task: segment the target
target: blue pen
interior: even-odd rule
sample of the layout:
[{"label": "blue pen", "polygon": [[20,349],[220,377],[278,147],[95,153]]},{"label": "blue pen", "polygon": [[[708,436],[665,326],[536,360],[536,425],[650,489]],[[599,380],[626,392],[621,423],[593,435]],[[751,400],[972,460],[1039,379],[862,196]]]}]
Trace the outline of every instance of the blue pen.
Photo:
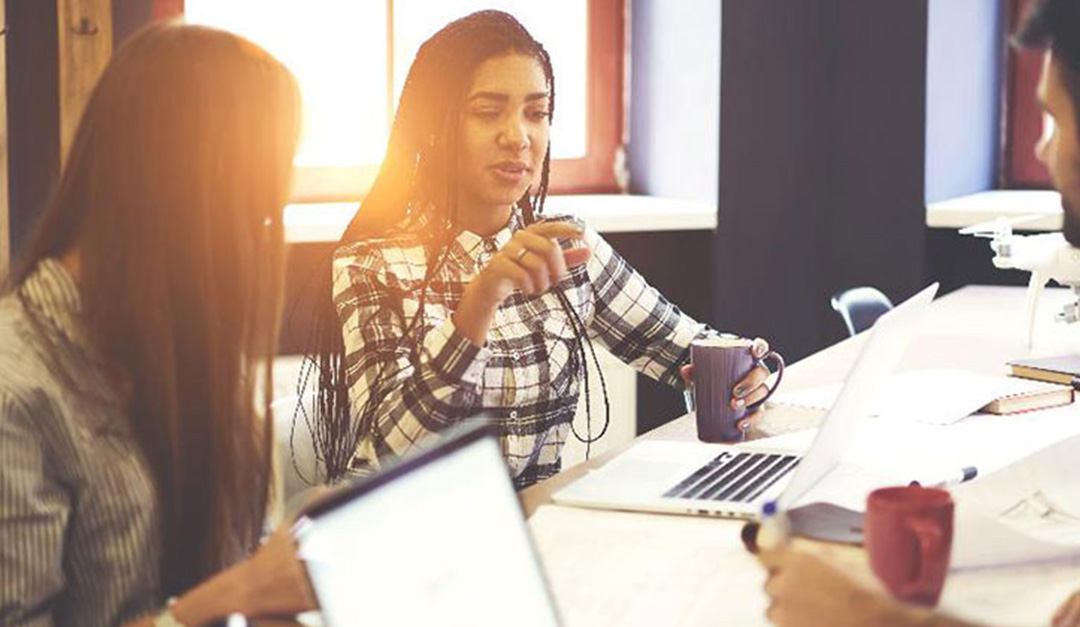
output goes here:
[{"label": "blue pen", "polygon": [[933,482],[912,481],[909,485],[913,487],[920,487],[943,489],[975,479],[978,475],[977,467],[969,466],[961,469],[958,474],[943,478]]},{"label": "blue pen", "polygon": [[780,510],[776,501],[768,501],[763,505],[756,540],[756,545],[760,550],[771,551],[783,548],[787,543],[790,533],[790,522],[786,512]]}]

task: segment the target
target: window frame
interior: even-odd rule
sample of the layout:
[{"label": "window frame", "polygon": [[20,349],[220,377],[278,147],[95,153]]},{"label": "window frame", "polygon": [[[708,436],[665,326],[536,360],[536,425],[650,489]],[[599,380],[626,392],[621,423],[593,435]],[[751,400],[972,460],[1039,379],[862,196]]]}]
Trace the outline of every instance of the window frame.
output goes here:
[{"label": "window frame", "polygon": [[[586,153],[582,158],[553,160],[549,191],[554,194],[595,193],[612,193],[626,191],[627,181],[624,153],[627,134],[626,91],[628,9],[627,0],[586,0],[588,4],[588,39],[587,50],[588,78],[586,128]],[[293,203],[316,202],[357,201],[365,195],[378,172],[378,163],[359,167],[317,167],[299,166],[295,169]],[[183,15],[184,0],[153,0],[153,18],[166,19]],[[392,11],[393,0],[386,0]]]},{"label": "window frame", "polygon": [[[1042,111],[1035,94],[1042,70],[1043,55],[1037,51],[1023,50],[1008,46],[1005,80],[1006,105],[1003,114],[1004,137],[1002,151],[1002,182],[1006,188],[1019,189],[1046,189],[1052,187],[1049,173],[1041,162],[1035,157],[1034,149],[1042,134]],[[1031,0],[1006,0],[1007,34],[1015,31],[1023,18]]]}]

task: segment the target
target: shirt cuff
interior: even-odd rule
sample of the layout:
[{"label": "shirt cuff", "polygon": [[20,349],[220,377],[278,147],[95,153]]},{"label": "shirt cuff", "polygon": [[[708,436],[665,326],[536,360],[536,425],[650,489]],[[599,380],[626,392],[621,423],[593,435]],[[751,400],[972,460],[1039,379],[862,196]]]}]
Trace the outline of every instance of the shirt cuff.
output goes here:
[{"label": "shirt cuff", "polygon": [[678,389],[687,389],[687,385],[680,372],[682,366],[690,363],[690,345],[696,340],[719,336],[720,334],[702,323],[691,322],[684,318],[677,325],[670,339],[672,345],[679,347],[681,351],[671,368],[662,375],[660,380]]},{"label": "shirt cuff", "polygon": [[479,387],[483,379],[483,372],[491,355],[490,349],[478,347],[456,329],[452,319],[447,319],[444,323],[428,332],[425,339],[425,349],[431,357],[431,365],[438,374],[452,383]]}]

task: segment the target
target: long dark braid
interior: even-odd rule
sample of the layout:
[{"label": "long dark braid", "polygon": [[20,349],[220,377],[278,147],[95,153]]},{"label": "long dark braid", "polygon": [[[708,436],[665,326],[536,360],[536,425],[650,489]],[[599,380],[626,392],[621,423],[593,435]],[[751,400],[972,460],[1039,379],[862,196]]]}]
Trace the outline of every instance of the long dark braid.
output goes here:
[{"label": "long dark braid", "polygon": [[[293,422],[302,417],[312,434],[316,459],[322,465],[327,483],[344,477],[351,459],[362,440],[375,432],[377,411],[400,373],[396,357],[397,348],[408,345],[410,367],[418,363],[427,330],[423,324],[429,285],[447,262],[458,216],[456,162],[464,99],[474,71],[485,60],[511,52],[534,56],[542,66],[549,89],[549,121],[554,111],[554,79],[549,54],[514,17],[498,11],[479,11],[449,24],[422,44],[406,78],[391,132],[387,153],[375,183],[343,235],[339,246],[420,229],[427,260],[425,275],[418,289],[418,310],[408,322],[401,306],[396,311],[404,328],[394,347],[378,357],[378,371],[369,386],[367,398],[355,416],[351,416],[344,342],[331,282],[338,271],[320,267],[315,297],[328,306],[318,306],[310,338],[314,353],[306,356],[298,386],[301,399],[313,377],[318,383],[310,408],[299,405]],[[584,377],[587,399],[589,391],[586,343],[599,372],[598,363],[584,325],[560,288],[553,290],[570,320],[577,341],[573,361],[576,375]],[[527,194],[517,203],[527,226],[541,218],[549,184],[551,151],[549,146],[535,195]],[[589,402],[587,406],[587,437],[576,436],[589,446],[607,431],[610,413],[602,372],[599,377],[604,394],[605,422],[600,435],[593,439]],[[431,106],[445,104],[441,114]]]},{"label": "long dark braid", "polygon": [[[586,434],[583,438],[578,432],[576,426],[571,420],[571,431],[575,438],[586,445],[586,460],[591,456],[591,446],[607,433],[610,423],[610,405],[604,375],[586,326],[559,286],[554,286],[552,290],[569,319],[575,338],[575,351],[572,356],[572,366],[575,372],[583,381],[585,397],[586,421]],[[534,223],[543,213],[543,206],[546,199],[549,182],[550,166],[550,144],[544,160],[538,192],[532,201],[526,196],[520,204],[525,218],[526,225]],[[586,351],[586,346],[595,366],[601,388],[604,411],[604,422],[599,434],[593,437],[592,433],[591,388]],[[554,100],[554,84],[550,88],[552,103]]]}]

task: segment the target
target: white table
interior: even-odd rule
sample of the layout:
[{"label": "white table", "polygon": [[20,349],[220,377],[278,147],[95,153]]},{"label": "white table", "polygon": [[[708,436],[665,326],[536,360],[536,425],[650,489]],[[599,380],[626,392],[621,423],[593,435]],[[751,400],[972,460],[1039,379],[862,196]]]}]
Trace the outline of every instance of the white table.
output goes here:
[{"label": "white table", "polygon": [[[764,612],[767,601],[761,589],[765,574],[739,542],[739,521],[657,515],[546,508],[531,520],[538,549],[567,625],[598,627],[608,625],[765,625]],[[1064,289],[1049,289],[1040,305],[1034,351],[1027,350],[1022,326],[1024,289],[1002,287],[966,287],[935,302],[899,368],[956,368],[986,373],[1004,373],[1006,359],[1080,351],[1080,326],[1052,323],[1053,313],[1070,298]],[[963,617],[995,624],[1046,624],[1055,606],[1080,584],[1080,561],[1053,566],[1000,569],[950,574],[941,608]],[[857,337],[840,343],[790,366],[784,384],[793,389],[841,381],[863,340]],[[552,492],[585,472],[587,465],[579,465],[521,493],[528,514],[549,503]],[[860,549],[806,542],[857,577],[870,579],[864,555]],[[765,416],[765,435],[813,425],[819,415],[778,410]],[[694,438],[694,427],[685,416],[641,437],[677,440]],[[611,458],[611,453],[586,463],[598,467]]]}]

